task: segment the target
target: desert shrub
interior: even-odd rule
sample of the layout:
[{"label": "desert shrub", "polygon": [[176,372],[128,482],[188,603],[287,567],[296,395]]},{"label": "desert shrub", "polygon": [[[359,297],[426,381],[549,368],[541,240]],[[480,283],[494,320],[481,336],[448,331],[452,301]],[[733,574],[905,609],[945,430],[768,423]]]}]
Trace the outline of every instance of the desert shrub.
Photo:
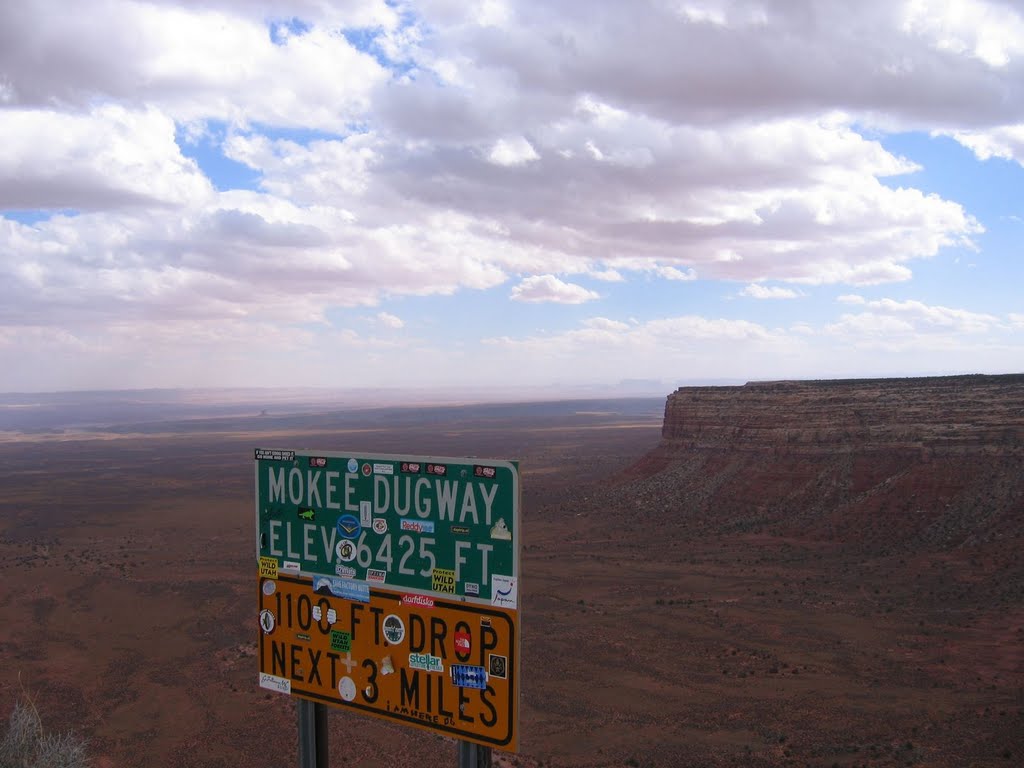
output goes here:
[{"label": "desert shrub", "polygon": [[71,733],[47,733],[44,729],[36,707],[31,703],[17,702],[9,718],[7,730],[0,742],[0,768],[87,768],[89,761],[86,751],[86,742]]}]

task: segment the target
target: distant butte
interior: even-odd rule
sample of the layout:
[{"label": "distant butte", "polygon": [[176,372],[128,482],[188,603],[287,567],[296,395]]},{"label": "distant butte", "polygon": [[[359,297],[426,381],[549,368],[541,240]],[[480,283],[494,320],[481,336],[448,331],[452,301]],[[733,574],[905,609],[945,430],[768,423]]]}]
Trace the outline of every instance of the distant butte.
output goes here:
[{"label": "distant butte", "polygon": [[829,541],[874,554],[921,551],[947,551],[981,545],[995,564],[1020,571],[1015,545],[1024,538],[1024,374],[922,378],[762,382],[736,386],[679,388],[667,397],[660,444],[621,475],[621,481],[640,481],[639,494],[674,523],[712,534],[748,532]]},{"label": "distant butte", "polygon": [[728,445],[731,450],[779,451],[793,453],[847,452],[865,450],[919,450],[922,455],[980,452],[1004,454],[1021,452],[1024,441],[1024,374],[955,376],[926,378],[759,382],[729,387],[681,387],[667,398],[663,428],[664,448],[713,448]]}]

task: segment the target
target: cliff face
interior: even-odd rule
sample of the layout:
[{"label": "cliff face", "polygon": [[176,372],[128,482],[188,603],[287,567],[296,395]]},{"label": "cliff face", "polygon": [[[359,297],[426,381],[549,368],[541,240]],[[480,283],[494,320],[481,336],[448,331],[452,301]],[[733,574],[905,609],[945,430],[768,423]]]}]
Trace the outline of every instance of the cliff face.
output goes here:
[{"label": "cliff face", "polygon": [[975,549],[1022,574],[1024,561],[1019,553],[1024,543],[1024,375],[947,377],[922,379],[756,383],[738,387],[681,388],[667,398],[662,443],[622,477],[642,522],[695,535],[772,535],[828,542],[868,556]]},{"label": "cliff face", "polygon": [[738,387],[681,388],[668,397],[662,434],[665,441],[679,448],[711,448],[728,446],[732,450],[749,450],[791,453],[832,453],[870,450],[883,451],[921,450],[923,454],[982,452],[1001,455],[1019,453],[1024,445],[1024,375],[756,383]]}]

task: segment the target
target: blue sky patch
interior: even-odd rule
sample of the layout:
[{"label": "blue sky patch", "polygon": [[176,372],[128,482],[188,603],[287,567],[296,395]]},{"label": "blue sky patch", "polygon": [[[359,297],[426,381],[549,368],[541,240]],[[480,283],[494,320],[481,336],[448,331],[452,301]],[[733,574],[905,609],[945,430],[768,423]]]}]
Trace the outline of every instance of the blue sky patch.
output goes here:
[{"label": "blue sky patch", "polygon": [[274,20],[268,24],[268,28],[270,39],[275,45],[281,46],[285,45],[289,37],[300,36],[304,35],[312,28],[311,25],[295,17],[285,20]]}]

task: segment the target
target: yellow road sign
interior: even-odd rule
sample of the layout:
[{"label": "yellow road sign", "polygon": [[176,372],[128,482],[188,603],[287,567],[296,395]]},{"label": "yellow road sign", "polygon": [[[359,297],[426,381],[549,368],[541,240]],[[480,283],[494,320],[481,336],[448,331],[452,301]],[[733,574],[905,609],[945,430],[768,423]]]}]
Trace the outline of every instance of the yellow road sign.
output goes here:
[{"label": "yellow road sign", "polygon": [[276,579],[260,578],[259,613],[260,685],[264,688],[403,723],[509,751],[517,750],[517,715],[519,692],[517,611],[436,596],[370,587],[365,582],[325,576],[294,576],[278,573]]}]

